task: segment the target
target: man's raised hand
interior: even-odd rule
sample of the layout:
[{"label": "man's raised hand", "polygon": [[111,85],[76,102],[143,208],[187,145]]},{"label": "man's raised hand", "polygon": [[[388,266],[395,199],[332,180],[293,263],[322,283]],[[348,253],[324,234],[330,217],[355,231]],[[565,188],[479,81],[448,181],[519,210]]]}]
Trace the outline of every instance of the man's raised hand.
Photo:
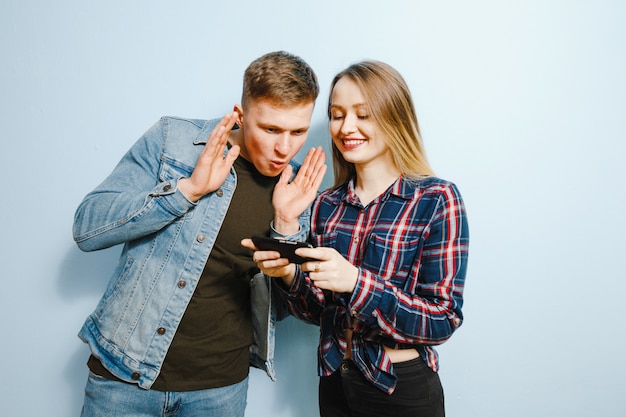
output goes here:
[{"label": "man's raised hand", "polygon": [[224,182],[234,162],[238,156],[240,151],[240,147],[236,145],[231,147],[226,155],[224,155],[224,150],[228,140],[230,132],[236,121],[237,114],[233,112],[225,115],[211,133],[203,150],[190,177],[179,180],[178,186],[180,190],[187,199],[193,202],[197,201],[205,195],[218,189]]}]

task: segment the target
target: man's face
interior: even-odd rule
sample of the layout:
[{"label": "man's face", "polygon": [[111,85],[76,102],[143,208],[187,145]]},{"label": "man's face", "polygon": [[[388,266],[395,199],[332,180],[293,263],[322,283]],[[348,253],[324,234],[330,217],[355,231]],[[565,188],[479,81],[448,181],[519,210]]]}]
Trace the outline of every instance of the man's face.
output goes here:
[{"label": "man's face", "polygon": [[271,177],[279,175],[287,165],[290,160],[297,154],[304,144],[307,138],[314,106],[314,102],[288,107],[278,107],[266,101],[258,101],[250,100],[247,105],[245,111],[240,106],[236,106],[235,110],[239,115],[238,123],[242,130],[243,135],[237,143],[241,148],[240,155],[252,163],[261,174]]}]

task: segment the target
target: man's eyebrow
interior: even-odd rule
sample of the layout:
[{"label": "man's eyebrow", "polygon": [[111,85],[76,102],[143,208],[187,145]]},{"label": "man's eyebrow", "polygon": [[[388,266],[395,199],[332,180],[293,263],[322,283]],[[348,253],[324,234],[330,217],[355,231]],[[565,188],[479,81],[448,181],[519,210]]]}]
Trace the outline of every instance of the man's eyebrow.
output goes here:
[{"label": "man's eyebrow", "polygon": [[272,129],[280,131],[305,131],[310,129],[310,124],[309,126],[301,127],[290,129],[286,129],[286,128],[271,124],[268,124],[261,122],[257,125],[264,129]]}]

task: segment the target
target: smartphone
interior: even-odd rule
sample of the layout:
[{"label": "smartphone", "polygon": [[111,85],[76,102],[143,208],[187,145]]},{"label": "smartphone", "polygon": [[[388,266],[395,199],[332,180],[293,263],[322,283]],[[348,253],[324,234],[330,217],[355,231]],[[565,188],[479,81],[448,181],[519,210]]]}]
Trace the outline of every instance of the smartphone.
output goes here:
[{"label": "smartphone", "polygon": [[275,251],[279,252],[282,258],[287,258],[291,263],[300,264],[304,262],[312,260],[311,258],[306,258],[295,254],[295,250],[302,247],[312,248],[313,246],[305,242],[290,241],[282,239],[277,239],[257,236],[250,238],[259,250]]}]

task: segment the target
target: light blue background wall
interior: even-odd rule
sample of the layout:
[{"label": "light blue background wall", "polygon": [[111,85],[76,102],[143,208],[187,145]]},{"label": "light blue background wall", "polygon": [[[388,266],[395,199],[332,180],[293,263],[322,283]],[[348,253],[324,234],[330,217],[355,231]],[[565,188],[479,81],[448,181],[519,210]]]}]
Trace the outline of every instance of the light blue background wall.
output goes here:
[{"label": "light blue background wall", "polygon": [[[625,199],[626,39],[626,6],[621,1],[501,1],[339,0],[296,1],[83,1],[3,0],[0,7],[0,126],[2,132],[0,266],[0,392],[2,416],[74,416],[80,412],[88,351],[75,335],[104,289],[119,249],[86,254],[75,248],[71,236],[72,215],[81,198],[104,178],[129,146],[162,115],[217,118],[239,101],[242,72],[251,60],[270,50],[285,49],[302,56],[316,69],[323,89],[314,117],[311,144],[328,144],[323,109],[332,75],[357,59],[374,58],[389,62],[404,74],[413,92],[429,156],[438,175],[457,182],[466,200],[472,233],[471,254],[466,293],[466,323],[441,350],[441,374],[450,417],[553,416],[623,416],[626,411],[626,337],[623,302],[626,286]],[[248,416],[317,416],[315,362],[316,329],[289,319],[278,326],[278,382],[272,383],[257,370],[251,371]]]}]

